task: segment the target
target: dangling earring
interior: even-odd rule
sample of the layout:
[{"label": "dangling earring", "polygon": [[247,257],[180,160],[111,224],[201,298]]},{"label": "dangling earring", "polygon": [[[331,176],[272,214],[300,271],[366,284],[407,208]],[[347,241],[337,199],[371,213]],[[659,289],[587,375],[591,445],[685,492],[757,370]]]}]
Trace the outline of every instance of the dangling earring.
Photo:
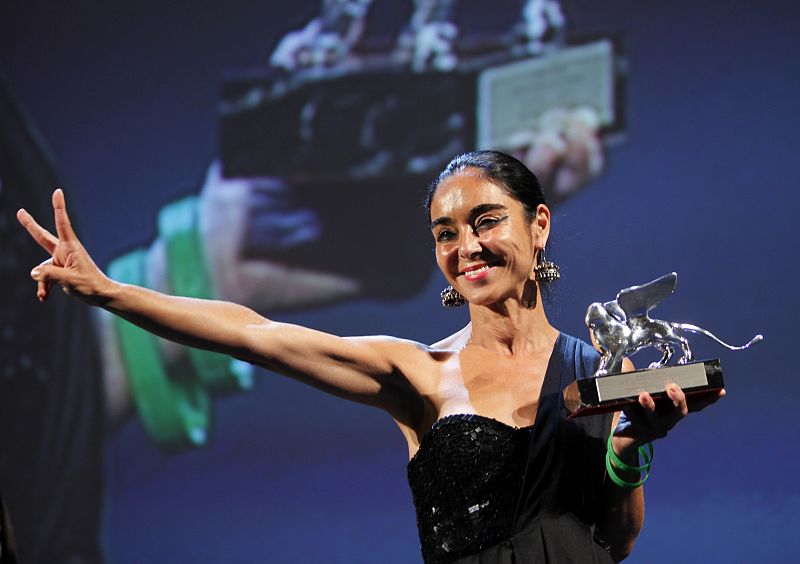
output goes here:
[{"label": "dangling earring", "polygon": [[460,307],[466,304],[467,300],[451,286],[447,286],[441,293],[441,302],[443,307],[450,308]]},{"label": "dangling earring", "polygon": [[539,263],[533,268],[534,277],[537,282],[549,283],[560,278],[560,270],[559,266],[552,262],[546,260],[544,254],[544,250],[542,250],[539,256]]}]

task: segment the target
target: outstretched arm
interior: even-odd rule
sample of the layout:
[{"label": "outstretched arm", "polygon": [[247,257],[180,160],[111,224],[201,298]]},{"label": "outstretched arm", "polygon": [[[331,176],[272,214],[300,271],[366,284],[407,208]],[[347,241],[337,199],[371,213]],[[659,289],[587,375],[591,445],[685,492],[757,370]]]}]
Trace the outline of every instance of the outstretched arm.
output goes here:
[{"label": "outstretched arm", "polygon": [[54,284],[58,284],[69,294],[89,304],[102,307],[158,335],[183,344],[231,355],[293,377],[338,396],[384,408],[398,418],[405,419],[409,414],[405,406],[416,405],[414,388],[403,376],[407,369],[428,355],[421,347],[413,343],[382,337],[360,338],[341,338],[302,327],[271,321],[245,307],[232,303],[171,296],[143,288],[113,281],[101,272],[74,233],[66,210],[63,192],[57,189],[53,195],[56,236],[43,228],[23,209],[16,216],[29,233],[52,256],[31,271],[37,285],[37,297],[42,301],[46,300]]}]

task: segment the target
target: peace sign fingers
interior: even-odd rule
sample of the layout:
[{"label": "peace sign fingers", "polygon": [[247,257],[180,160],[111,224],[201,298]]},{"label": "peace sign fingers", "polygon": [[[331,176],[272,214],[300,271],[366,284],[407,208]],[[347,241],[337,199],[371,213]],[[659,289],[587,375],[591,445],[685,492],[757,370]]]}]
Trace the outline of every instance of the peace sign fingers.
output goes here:
[{"label": "peace sign fingers", "polygon": [[67,213],[64,195],[62,189],[56,189],[53,194],[52,199],[52,205],[54,210],[56,231],[57,231],[58,239],[63,242],[75,242],[77,238],[72,228],[70,220]]},{"label": "peace sign fingers", "polygon": [[31,271],[31,276],[37,283],[37,296],[40,301],[46,300],[53,285],[58,283],[68,293],[90,303],[99,293],[99,288],[109,282],[107,277],[99,270],[78,239],[72,228],[66,209],[64,194],[59,188],[53,194],[52,199],[57,237],[37,223],[27,211],[20,209],[17,214],[18,220],[35,241],[49,253],[50,257]]}]

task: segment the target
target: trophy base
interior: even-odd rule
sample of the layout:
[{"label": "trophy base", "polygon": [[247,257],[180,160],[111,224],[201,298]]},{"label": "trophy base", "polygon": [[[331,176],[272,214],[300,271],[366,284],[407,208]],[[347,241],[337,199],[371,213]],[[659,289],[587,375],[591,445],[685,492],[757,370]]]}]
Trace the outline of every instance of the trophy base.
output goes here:
[{"label": "trophy base", "polygon": [[639,394],[643,392],[649,392],[657,403],[667,398],[665,388],[670,383],[677,383],[689,397],[715,394],[724,387],[723,374],[719,359],[714,359],[655,369],[645,369],[602,377],[584,378],[573,382],[563,390],[563,395],[570,418],[594,414],[618,411],[629,405],[637,403]]}]

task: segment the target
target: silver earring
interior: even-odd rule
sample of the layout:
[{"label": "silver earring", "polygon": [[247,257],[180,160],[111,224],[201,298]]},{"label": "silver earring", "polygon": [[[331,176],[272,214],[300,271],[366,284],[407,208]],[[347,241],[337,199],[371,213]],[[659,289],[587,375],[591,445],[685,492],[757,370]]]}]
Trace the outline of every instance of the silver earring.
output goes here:
[{"label": "silver earring", "polygon": [[544,250],[542,250],[539,256],[539,262],[533,269],[535,280],[538,282],[548,283],[560,279],[560,270],[559,266],[552,262],[546,260],[544,254]]},{"label": "silver earring", "polygon": [[460,307],[466,304],[467,300],[451,286],[447,286],[441,293],[441,302],[443,307],[450,308]]}]

